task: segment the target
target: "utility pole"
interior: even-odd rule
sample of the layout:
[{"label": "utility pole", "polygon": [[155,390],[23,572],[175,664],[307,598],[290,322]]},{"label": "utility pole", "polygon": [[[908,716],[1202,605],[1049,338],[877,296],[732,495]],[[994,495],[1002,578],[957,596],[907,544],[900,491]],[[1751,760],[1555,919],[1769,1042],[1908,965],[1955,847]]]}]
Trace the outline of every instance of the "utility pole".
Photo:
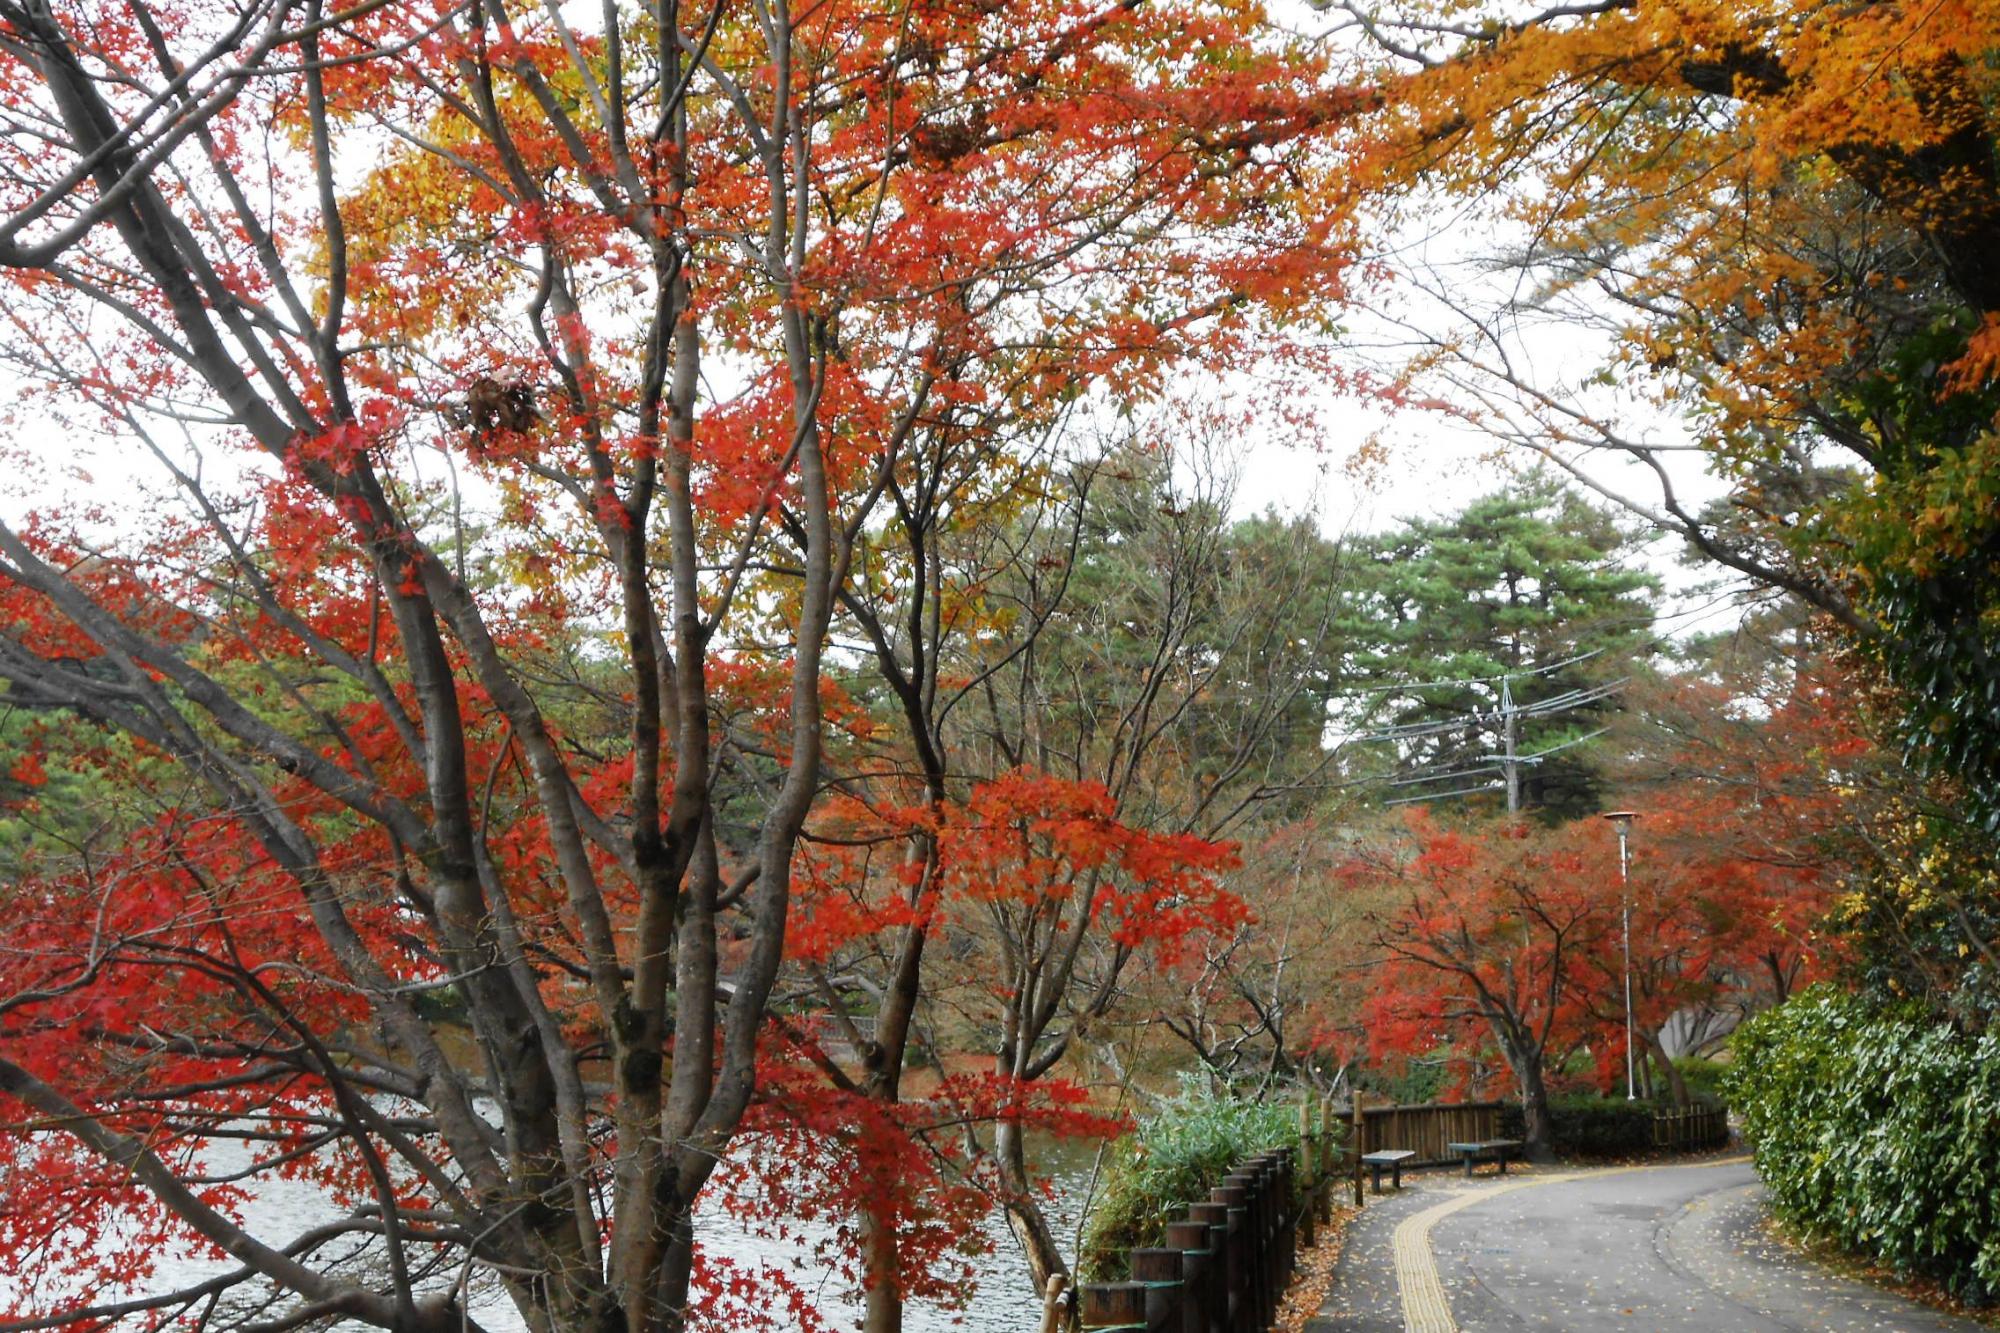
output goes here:
[{"label": "utility pole", "polygon": [[1602,817],[1612,822],[1617,830],[1620,854],[1621,906],[1624,963],[1623,974],[1627,1094],[1628,1102],[1635,1099],[1635,1065],[1633,1045],[1634,1031],[1632,997],[1630,924],[1628,833],[1636,812],[1628,811],[1606,812]]},{"label": "utility pole", "polygon": [[[1431,765],[1408,776],[1387,779],[1390,788],[1422,786],[1435,782],[1486,778],[1471,785],[1385,800],[1389,806],[1505,791],[1507,812],[1517,815],[1522,806],[1521,773],[1523,766],[1541,763],[1553,754],[1587,743],[1609,730],[1604,726],[1526,754],[1521,753],[1521,719],[1557,716],[1616,695],[1627,683],[1626,677],[1597,685],[1580,686],[1522,706],[1514,700],[1511,688],[1512,675],[1535,678],[1598,655],[1595,651],[1557,663],[1468,680],[1415,683],[1374,692],[1421,694],[1432,690],[1498,683],[1498,714],[1475,708],[1469,713],[1449,720],[1391,726],[1377,733],[1353,737],[1353,741],[1397,743],[1469,729],[1483,735],[1497,715],[1500,726],[1501,751]],[[1489,779],[1495,773],[1503,775],[1503,787],[1495,788]]]}]

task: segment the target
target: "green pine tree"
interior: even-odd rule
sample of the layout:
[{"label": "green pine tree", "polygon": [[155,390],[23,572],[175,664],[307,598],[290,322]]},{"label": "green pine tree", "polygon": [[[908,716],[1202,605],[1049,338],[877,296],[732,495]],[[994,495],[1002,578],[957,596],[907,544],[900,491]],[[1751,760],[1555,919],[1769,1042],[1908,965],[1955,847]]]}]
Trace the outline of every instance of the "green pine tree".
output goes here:
[{"label": "green pine tree", "polygon": [[1494,784],[1496,805],[1507,738],[1502,718],[1503,688],[1519,710],[1514,745],[1520,764],[1520,805],[1556,819],[1589,813],[1599,806],[1603,744],[1583,739],[1608,724],[1620,706],[1615,692],[1564,706],[1565,697],[1588,695],[1628,674],[1650,645],[1659,579],[1638,564],[1636,537],[1555,477],[1539,471],[1443,520],[1409,520],[1395,530],[1358,542],[1350,563],[1352,625],[1346,639],[1359,646],[1344,673],[1352,683],[1375,692],[1359,694],[1348,721],[1358,732],[1401,732],[1401,739],[1376,745],[1398,774],[1436,777],[1390,788],[1392,798]]}]

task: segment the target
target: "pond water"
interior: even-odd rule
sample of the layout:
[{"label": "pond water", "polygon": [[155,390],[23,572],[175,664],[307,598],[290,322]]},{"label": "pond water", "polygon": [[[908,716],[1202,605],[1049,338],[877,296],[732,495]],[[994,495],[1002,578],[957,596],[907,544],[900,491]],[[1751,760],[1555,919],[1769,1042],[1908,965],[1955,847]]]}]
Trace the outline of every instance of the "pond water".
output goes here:
[{"label": "pond water", "polygon": [[[1038,1325],[1041,1303],[1031,1288],[1023,1257],[997,1207],[984,1221],[988,1250],[974,1261],[978,1293],[967,1310],[953,1311],[913,1304],[905,1313],[907,1333],[1031,1333]],[[788,1245],[755,1234],[716,1208],[702,1217],[703,1245],[743,1266],[781,1265],[801,1288],[813,1294],[815,1306],[835,1330],[858,1328],[860,1306],[813,1258],[808,1244],[815,1233],[806,1227],[806,1242]],[[265,1239],[295,1235],[338,1213],[318,1188],[300,1181],[267,1180],[246,1204],[243,1217],[253,1234]],[[1053,1143],[1038,1145],[1037,1164],[1051,1179],[1050,1219],[1068,1251],[1094,1174],[1095,1144]],[[173,1290],[227,1270],[234,1264],[200,1255],[169,1253],[158,1256],[151,1280],[131,1291],[86,1293],[95,1302]],[[73,1303],[82,1293],[53,1291],[32,1271],[0,1272],[0,1310],[27,1304],[45,1309]],[[490,1333],[526,1333],[506,1295],[495,1289],[478,1293],[472,1305],[474,1315]],[[118,1245],[118,1236],[108,1233],[95,1239],[98,1245]],[[364,1327],[342,1324],[343,1331]]]},{"label": "pond water", "polygon": [[[978,1284],[976,1297],[965,1311],[949,1311],[913,1304],[905,1311],[905,1333],[1033,1333],[1039,1324],[1042,1302],[1030,1283],[1024,1259],[1001,1211],[996,1208],[984,1220],[987,1252],[973,1262]],[[1037,1145],[1036,1166],[1050,1178],[1054,1197],[1045,1203],[1050,1222],[1069,1255],[1094,1174],[1095,1143],[1051,1142]],[[784,1262],[804,1289],[814,1290],[819,1265],[799,1251],[750,1235],[725,1217],[706,1219],[703,1244],[738,1262]],[[860,1304],[828,1283],[817,1288],[815,1305],[835,1329],[855,1329],[860,1325]]]}]

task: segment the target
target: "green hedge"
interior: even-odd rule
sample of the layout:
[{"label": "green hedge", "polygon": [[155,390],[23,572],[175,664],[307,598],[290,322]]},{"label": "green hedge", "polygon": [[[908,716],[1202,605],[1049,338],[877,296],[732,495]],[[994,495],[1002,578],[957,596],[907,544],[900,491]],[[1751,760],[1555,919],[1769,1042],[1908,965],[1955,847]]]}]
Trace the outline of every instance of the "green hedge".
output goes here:
[{"label": "green hedge", "polygon": [[[1565,1096],[1552,1099],[1550,1109],[1551,1150],[1564,1157],[1621,1157],[1643,1155],[1653,1151],[1653,1115],[1662,1108],[1649,1101],[1629,1101],[1623,1097]],[[1511,1103],[1501,1110],[1502,1137],[1523,1138],[1526,1131],[1521,1106]]]},{"label": "green hedge", "polygon": [[1618,1097],[1568,1097],[1555,1100],[1551,1108],[1551,1126],[1555,1149],[1562,1154],[1584,1157],[1630,1157],[1653,1152],[1653,1118],[1662,1108],[1652,1102]]},{"label": "green hedge", "polygon": [[1190,1083],[1115,1146],[1098,1201],[1091,1208],[1082,1240],[1078,1266],[1084,1281],[1122,1281],[1127,1274],[1127,1250],[1163,1244],[1167,1223],[1184,1219],[1187,1204],[1206,1200],[1210,1191],[1246,1157],[1299,1143],[1298,1106],[1293,1103],[1252,1103],[1214,1094]]},{"label": "green hedge", "polygon": [[1725,1092],[1739,1112],[1776,1211],[1810,1235],[1873,1258],[1900,1273],[1935,1278],[1964,1299],[1987,1302],[2000,1292],[2000,1034],[1971,1038],[1921,1013],[1878,1010],[1858,999],[1816,988],[1745,1024],[1734,1037],[1735,1059],[1724,1079]]}]

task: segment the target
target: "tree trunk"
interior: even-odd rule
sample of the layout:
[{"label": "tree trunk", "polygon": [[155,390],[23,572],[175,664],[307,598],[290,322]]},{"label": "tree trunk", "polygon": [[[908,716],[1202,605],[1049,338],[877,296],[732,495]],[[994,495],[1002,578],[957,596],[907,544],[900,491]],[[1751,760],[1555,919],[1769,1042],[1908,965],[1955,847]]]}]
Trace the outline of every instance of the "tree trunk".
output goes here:
[{"label": "tree trunk", "polygon": [[[867,1067],[863,1087],[870,1099],[891,1107],[900,1101],[900,1076],[906,1061],[917,1006],[922,994],[921,971],[928,930],[923,918],[926,906],[941,892],[940,869],[935,842],[926,838],[911,848],[911,857],[924,865],[912,905],[920,920],[903,930],[889,984],[879,1006],[873,1040],[864,1057]],[[894,1224],[864,1204],[860,1221],[859,1245],[865,1303],[862,1333],[901,1333],[905,1289]],[[935,770],[927,780],[932,811],[942,813],[944,780]],[[867,1191],[867,1199],[888,1199],[892,1182],[881,1182],[881,1187]]]},{"label": "tree trunk", "polygon": [[1038,1294],[1045,1291],[1050,1276],[1060,1273],[1067,1277],[1068,1271],[1055,1236],[1035,1197],[1025,1158],[1024,1134],[1018,1124],[1003,1122],[996,1129],[996,1156],[999,1175],[1006,1192],[1005,1207],[1008,1223],[1027,1260],[1033,1290]]},{"label": "tree trunk", "polygon": [[1523,1154],[1528,1160],[1542,1162],[1553,1160],[1553,1140],[1548,1097],[1539,1053],[1510,1053],[1509,1057],[1521,1094],[1523,1113]]},{"label": "tree trunk", "polygon": [[864,1289],[864,1306],[862,1333],[900,1333],[903,1326],[903,1296],[901,1275],[893,1225],[886,1222],[874,1211],[864,1208],[859,1219],[859,1243]]},{"label": "tree trunk", "polygon": [[1684,1078],[1655,1035],[1650,1034],[1645,1038],[1650,1062],[1656,1065],[1667,1084],[1673,1104],[1678,1108],[1686,1109],[1693,1102]]},{"label": "tree trunk", "polygon": [[656,1329],[661,1333],[683,1333],[690,1323],[688,1306],[691,1294],[694,1252],[694,1238],[691,1208],[676,1209],[669,1225],[670,1240],[662,1257],[660,1274],[655,1285],[654,1313],[658,1320],[632,1317],[635,1312],[627,1311],[627,1328]]}]

